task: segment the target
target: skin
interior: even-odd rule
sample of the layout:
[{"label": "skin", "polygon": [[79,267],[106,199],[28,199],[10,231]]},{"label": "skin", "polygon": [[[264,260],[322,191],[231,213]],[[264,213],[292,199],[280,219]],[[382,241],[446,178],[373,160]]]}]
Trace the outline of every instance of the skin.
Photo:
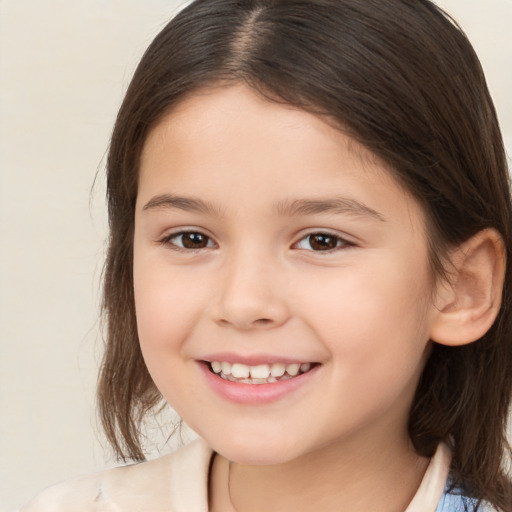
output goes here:
[{"label": "skin", "polygon": [[[418,203],[397,183],[382,163],[319,117],[297,109],[267,101],[243,85],[201,91],[185,99],[152,130],[143,150],[135,218],[134,253],[134,285],[139,337],[146,364],[159,390],[187,423],[223,457],[231,461],[230,494],[237,511],[339,510],[356,511],[403,511],[415,493],[428,463],[413,452],[407,433],[407,419],[414,391],[429,351],[430,330],[439,311],[431,299],[435,295],[429,270],[424,215]],[[307,383],[273,403],[251,405],[230,402],[210,389],[198,362],[214,351],[248,355],[267,354],[321,363]],[[299,200],[326,200],[341,199],[344,208],[294,212],[275,207]],[[198,199],[211,207],[202,211],[164,201],[162,195]],[[204,248],[183,248],[183,231],[203,234]],[[332,235],[337,246],[328,250],[317,249],[318,232]],[[226,489],[216,488],[213,474],[210,500],[213,511]]]}]

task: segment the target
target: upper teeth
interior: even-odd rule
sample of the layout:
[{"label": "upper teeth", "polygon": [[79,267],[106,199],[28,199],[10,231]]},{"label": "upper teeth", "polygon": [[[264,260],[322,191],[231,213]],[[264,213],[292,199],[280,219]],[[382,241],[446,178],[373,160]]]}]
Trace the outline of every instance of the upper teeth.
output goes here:
[{"label": "upper teeth", "polygon": [[226,377],[230,375],[235,378],[244,379],[250,378],[255,379],[267,379],[271,377],[277,378],[282,376],[286,373],[290,376],[295,376],[302,372],[307,372],[311,367],[311,363],[302,363],[304,364],[295,363],[286,365],[281,363],[267,364],[262,364],[255,366],[249,366],[244,364],[212,361],[210,366],[215,373],[223,373]]}]

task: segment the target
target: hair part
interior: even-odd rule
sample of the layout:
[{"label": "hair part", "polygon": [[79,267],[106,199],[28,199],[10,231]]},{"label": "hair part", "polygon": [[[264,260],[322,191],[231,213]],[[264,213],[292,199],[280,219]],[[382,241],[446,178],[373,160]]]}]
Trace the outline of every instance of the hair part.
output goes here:
[{"label": "hair part", "polygon": [[[444,260],[449,251],[484,228],[495,228],[503,238],[507,260],[512,262],[512,208],[506,158],[497,118],[480,63],[465,35],[452,19],[428,0],[196,0],[175,17],[153,41],[139,64],[118,115],[111,142],[107,166],[107,184],[110,238],[105,271],[103,309],[107,326],[107,343],[99,382],[98,405],[107,436],[119,458],[145,459],[139,436],[145,415],[160,404],[162,399],[145,366],[139,346],[133,292],[133,233],[139,162],[147,135],[159,120],[191,93],[220,84],[245,83],[271,101],[289,104],[326,118],[385,163],[399,183],[422,205],[427,220],[430,261],[434,276],[445,276]],[[487,501],[505,511],[511,511],[512,483],[502,467],[511,457],[505,434],[512,389],[512,265],[507,265],[501,310],[491,330],[477,342],[461,347],[448,347],[433,343],[431,354],[422,375],[410,413],[409,434],[418,454],[431,456],[439,442],[453,440],[453,484],[470,496]]]}]

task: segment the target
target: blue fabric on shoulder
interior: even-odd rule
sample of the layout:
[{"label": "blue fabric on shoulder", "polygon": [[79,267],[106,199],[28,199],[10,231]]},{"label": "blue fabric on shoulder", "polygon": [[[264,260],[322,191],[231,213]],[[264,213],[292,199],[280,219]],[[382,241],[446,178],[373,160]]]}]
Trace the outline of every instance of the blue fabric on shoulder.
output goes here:
[{"label": "blue fabric on shoulder", "polygon": [[445,493],[441,499],[437,508],[435,512],[473,512],[474,508],[475,507],[471,507],[468,511],[468,506],[467,499],[460,495]]},{"label": "blue fabric on shoulder", "polygon": [[436,512],[484,512],[488,509],[482,504],[477,509],[477,500],[463,496],[462,494],[458,493],[456,489],[450,491],[449,487],[448,485],[438,505]]}]

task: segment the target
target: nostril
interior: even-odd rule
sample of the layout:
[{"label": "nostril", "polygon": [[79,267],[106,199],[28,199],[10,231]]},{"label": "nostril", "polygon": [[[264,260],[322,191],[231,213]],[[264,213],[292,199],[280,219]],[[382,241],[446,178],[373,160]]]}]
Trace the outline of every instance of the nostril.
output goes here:
[{"label": "nostril", "polygon": [[257,327],[263,327],[270,326],[277,322],[273,320],[268,318],[259,318],[261,319],[249,320],[247,323],[243,321],[233,321],[226,319],[220,319],[219,322],[221,325],[228,326],[233,326],[240,329],[249,329]]}]

